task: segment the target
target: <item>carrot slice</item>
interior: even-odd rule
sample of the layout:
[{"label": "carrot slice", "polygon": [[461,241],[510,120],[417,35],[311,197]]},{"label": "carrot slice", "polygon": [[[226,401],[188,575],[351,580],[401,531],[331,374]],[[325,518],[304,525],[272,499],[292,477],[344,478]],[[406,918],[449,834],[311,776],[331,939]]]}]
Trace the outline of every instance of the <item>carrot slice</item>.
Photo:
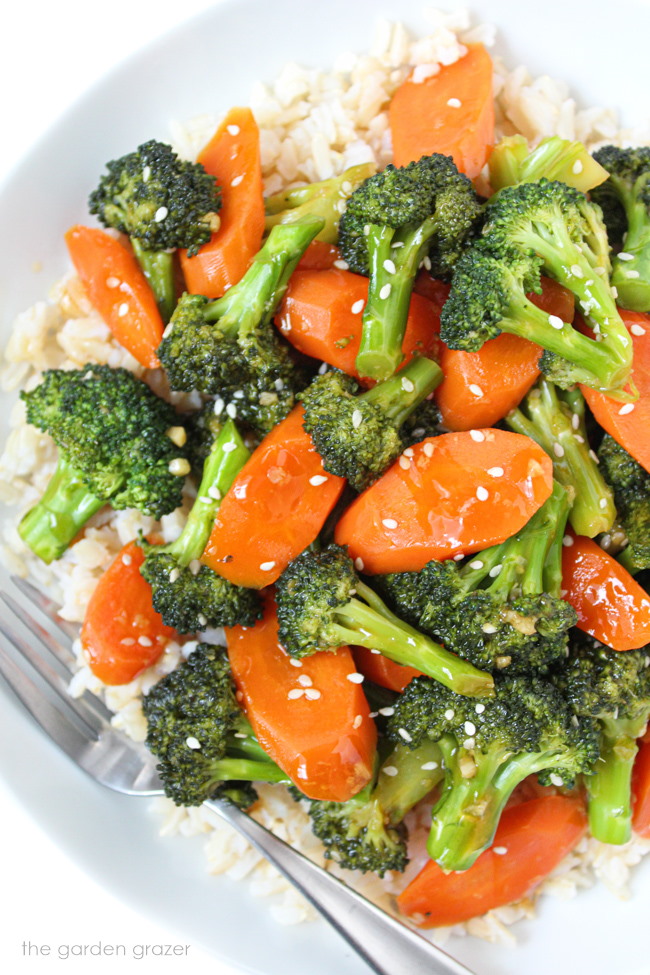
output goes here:
[{"label": "carrot slice", "polygon": [[366,573],[377,574],[421,569],[431,559],[446,559],[459,554],[470,554],[501,542],[515,533],[526,523],[549,496],[552,488],[552,464],[547,454],[527,437],[495,429],[450,433],[415,444],[406,469],[398,460],[384,475],[353,502],[336,526],[335,541],[346,546],[354,559],[360,558]]},{"label": "carrot slice", "polygon": [[[494,425],[518,405],[539,375],[538,362],[542,349],[537,345],[518,336],[503,333],[497,337],[486,342],[479,351],[470,353],[441,347],[440,362],[445,378],[434,394],[445,425],[452,430],[463,430]],[[574,319],[574,297],[569,291],[551,279],[542,278],[543,294],[527,296],[540,308],[569,322]]]},{"label": "carrot slice", "polygon": [[468,45],[467,54],[453,64],[441,67],[439,72],[419,83],[410,78],[402,84],[393,97],[389,109],[389,118],[392,135],[394,164],[402,167],[426,154],[439,153],[452,156],[458,168],[472,179],[478,176],[486,162],[494,140],[494,105],[492,83],[493,69],[492,60],[483,45]]},{"label": "carrot slice", "polygon": [[636,758],[633,771],[632,784],[633,808],[632,828],[636,834],[645,838],[650,838],[650,741],[646,735],[640,744],[639,751]]},{"label": "carrot slice", "polygon": [[289,656],[278,642],[278,624],[274,602],[270,597],[266,602],[263,619],[248,629],[240,626],[227,630],[228,651],[233,674],[248,717],[262,746],[302,792],[311,798],[339,802],[346,801],[363,788],[372,778],[377,735],[361,685],[346,678],[357,671],[349,649],[343,646],[335,652],[325,651],[303,658],[300,667],[294,667]]},{"label": "carrot slice", "polygon": [[483,914],[487,911],[521,899],[530,893],[578,843],[586,832],[587,819],[582,798],[548,794],[507,808],[503,813],[492,846],[483,852],[470,869],[462,872],[445,873],[434,861],[430,861],[397,898],[400,911],[423,928],[453,925]]},{"label": "carrot slice", "polygon": [[211,536],[202,558],[203,562],[233,583],[253,588],[261,588],[274,582],[290,562],[315,539],[343,489],[346,480],[326,472],[309,436],[303,428],[303,408],[297,407],[267,435],[238,475],[220,507]]},{"label": "carrot slice", "polygon": [[358,646],[353,648],[354,659],[358,669],[366,678],[385,688],[401,693],[414,677],[423,676],[421,672],[411,667],[398,664],[381,654],[376,654],[367,648]]},{"label": "carrot slice", "polygon": [[633,404],[622,404],[593,389],[581,386],[583,394],[598,423],[640,463],[650,473],[650,315],[619,309],[621,316],[627,327],[633,344],[633,355],[632,378],[639,391],[639,399]]},{"label": "carrot slice", "polygon": [[135,257],[120,241],[98,229],[77,225],[69,229],[64,236],[71,260],[92,304],[103,318],[116,340],[145,368],[159,368],[160,363],[155,353],[161,341],[164,327],[153,293]]},{"label": "carrot slice", "polygon": [[[334,268],[320,271],[296,271],[293,275],[276,319],[279,330],[291,344],[305,354],[329,363],[367,385],[367,381],[359,378],[355,363],[360,344],[362,328],[362,313],[368,294],[368,278],[347,271]],[[416,293],[412,298],[402,347],[405,357],[400,369],[417,353],[435,358],[438,348],[439,316],[434,305]]]},{"label": "carrot slice", "polygon": [[566,591],[565,598],[578,612],[578,627],[613,649],[621,651],[639,648],[650,642],[650,598],[637,582],[617,560],[602,550],[596,542],[589,538],[568,533],[562,559],[563,586]]},{"label": "carrot slice", "polygon": [[297,270],[323,270],[333,268],[336,261],[341,259],[340,252],[336,246],[319,240],[314,240],[309,245],[300,260],[297,266]]},{"label": "carrot slice", "polygon": [[261,245],[264,229],[264,205],[259,140],[259,129],[249,108],[233,108],[223,121],[212,139],[197,157],[209,173],[218,179],[222,194],[222,207],[219,213],[220,227],[194,257],[188,257],[186,252],[181,251],[181,263],[188,291],[211,298],[221,297],[227,289],[240,281]]},{"label": "carrot slice", "polygon": [[107,685],[119,685],[128,683],[144,670],[156,662],[163,652],[167,643],[177,635],[173,629],[164,625],[161,616],[153,609],[151,588],[139,572],[144,558],[143,550],[133,541],[122,549],[101,578],[90,599],[81,631],[81,643],[92,672]]}]

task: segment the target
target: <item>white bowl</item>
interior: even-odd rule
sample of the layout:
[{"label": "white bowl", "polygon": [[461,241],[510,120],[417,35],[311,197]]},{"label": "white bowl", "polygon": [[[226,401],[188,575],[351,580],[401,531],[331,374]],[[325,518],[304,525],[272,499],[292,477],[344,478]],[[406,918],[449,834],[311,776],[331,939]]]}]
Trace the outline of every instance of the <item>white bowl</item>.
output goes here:
[{"label": "white bowl", "polygon": [[[168,122],[245,103],[253,80],[271,80],[286,60],[327,67],[342,50],[366,50],[373,21],[380,16],[403,20],[415,29],[426,30],[418,1],[332,0],[313,6],[291,0],[236,0],[201,15],[136,55],[94,88],[41,140],[0,192],[0,225],[4,230],[0,250],[0,343],[5,343],[13,316],[39,298],[67,266],[62,234],[72,223],[86,219],[86,196],[104,162],[150,137],[168,138]],[[75,860],[112,892],[165,925],[245,971],[262,975],[364,975],[367,970],[323,923],[283,929],[272,922],[266,902],[252,898],[245,885],[206,876],[199,840],[160,840],[146,802],[113,795],[88,781],[38,732],[24,713],[1,689],[0,740],[15,743],[11,750],[3,748],[2,776],[35,819]],[[496,50],[515,63],[568,81],[581,105],[616,105],[627,125],[640,122],[647,113],[647,39],[650,26],[650,8],[638,0],[617,0],[612,20],[611,4],[547,1],[542,8],[501,0],[471,4],[477,19],[498,24],[500,40]],[[481,975],[543,975],[587,970],[593,975],[630,975],[644,971],[645,909],[650,888],[650,866],[646,862],[633,874],[633,900],[623,904],[601,887],[582,894],[569,904],[548,897],[540,901],[537,920],[516,924],[517,947],[492,946],[469,938],[452,940],[448,948]],[[0,424],[5,423],[10,398],[3,398]],[[39,276],[32,271],[35,260],[44,266]],[[463,4],[441,0],[450,10]]]}]

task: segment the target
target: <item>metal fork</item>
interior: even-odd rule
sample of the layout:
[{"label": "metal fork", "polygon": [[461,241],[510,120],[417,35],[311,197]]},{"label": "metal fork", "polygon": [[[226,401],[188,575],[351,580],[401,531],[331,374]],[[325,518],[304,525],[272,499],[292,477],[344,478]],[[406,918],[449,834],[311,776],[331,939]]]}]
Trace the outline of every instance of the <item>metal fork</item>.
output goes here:
[{"label": "metal fork", "polygon": [[[111,725],[111,712],[98,697],[87,692],[75,699],[67,693],[74,666],[72,643],[78,631],[56,615],[56,604],[28,583],[14,576],[9,582],[4,573],[0,579],[0,597],[7,611],[0,619],[0,673],[42,729],[86,773],[101,784],[120,793],[137,796],[163,795],[163,791],[152,754]],[[378,975],[472,975],[469,969],[389,915],[298,852],[233,805],[223,801],[208,801],[204,805],[240,832],[322,914]]]}]

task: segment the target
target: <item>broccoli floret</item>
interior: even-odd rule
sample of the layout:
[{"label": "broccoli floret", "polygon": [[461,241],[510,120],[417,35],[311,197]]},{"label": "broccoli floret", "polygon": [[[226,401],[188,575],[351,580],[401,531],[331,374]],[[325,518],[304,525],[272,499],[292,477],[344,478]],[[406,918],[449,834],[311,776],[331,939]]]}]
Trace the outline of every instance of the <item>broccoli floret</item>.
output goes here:
[{"label": "broccoli floret", "polygon": [[209,175],[201,164],[180,160],[168,144],[152,140],[139,146],[137,150],[107,164],[107,171],[89,198],[90,213],[97,215],[104,225],[129,235],[136,256],[153,290],[164,321],[168,321],[174,309],[176,297],[172,251],[178,248],[187,248],[189,254],[194,255],[201,245],[209,241],[213,230],[218,229],[218,212],[221,206],[220,191],[215,177]]},{"label": "broccoli floret", "polygon": [[598,455],[605,480],[612,486],[620,523],[628,539],[628,544],[622,554],[621,559],[632,572],[650,568],[650,474],[619,444],[610,435],[605,434],[598,451]]},{"label": "broccoli floret", "polygon": [[320,552],[305,551],[287,567],[277,583],[277,602],[280,643],[292,657],[299,658],[321,650],[333,650],[345,644],[358,645],[377,650],[396,662],[415,668],[463,694],[482,696],[492,694],[492,678],[449,652],[395,616],[377,595],[358,576],[345,550],[333,543]]},{"label": "broccoli floret", "polygon": [[178,304],[157,353],[167,373],[172,389],[187,391],[195,389],[205,393],[227,396],[227,391],[239,391],[251,382],[261,389],[274,390],[274,384],[281,381],[285,389],[294,389],[303,379],[301,371],[296,380],[296,367],[288,345],[282,340],[272,325],[272,316],[285,291],[290,277],[302,254],[323,224],[318,218],[303,218],[294,224],[275,227],[243,278],[220,299],[212,300],[200,295],[183,294]]},{"label": "broccoli floret", "polygon": [[403,426],[411,415],[442,380],[442,372],[436,363],[426,358],[414,358],[400,373],[357,396],[358,383],[339,371],[330,371],[316,379],[301,396],[304,408],[304,427],[310,435],[327,471],[344,478],[358,491],[362,491],[381,475],[408,444],[401,436]]},{"label": "broccoli floret", "polygon": [[507,415],[506,422],[511,429],[536,441],[552,458],[555,479],[569,491],[572,499],[569,520],[577,534],[592,537],[609,530],[615,522],[616,514],[613,492],[604,479],[588,440],[585,419],[585,399],[577,388],[562,391],[543,378],[528,394],[519,407]]},{"label": "broccoli floret", "polygon": [[168,434],[179,422],[173,407],[155,395],[148,386],[126,369],[113,369],[104,365],[88,364],[80,370],[47,370],[37,388],[20,394],[27,406],[27,421],[51,436],[59,449],[58,466],[41,500],[24,517],[19,526],[19,534],[35,554],[48,563],[60,557],[90,517],[106,503],[117,509],[134,508],[158,518],[180,506],[183,478],[187,465],[180,451]]},{"label": "broccoli floret", "polygon": [[560,181],[585,193],[607,179],[607,172],[588,152],[583,143],[554,136],[543,139],[534,149],[530,150],[526,139],[522,134],[504,138],[494,147],[489,159],[489,169],[490,185],[494,191],[524,182],[536,181],[542,178]]},{"label": "broccoli floret", "polygon": [[624,149],[609,145],[599,149],[593,156],[609,174],[609,179],[591,192],[591,196],[602,208],[612,244],[620,242],[621,250],[613,259],[612,284],[617,288],[619,303],[625,308],[643,312],[650,312],[650,146]]},{"label": "broccoli floret", "polygon": [[182,633],[200,631],[210,627],[242,625],[249,626],[262,616],[258,592],[232,584],[200,561],[222,499],[250,455],[232,420],[227,420],[205,461],[196,500],[178,540],[166,545],[151,545],[141,542],[147,555],[139,571],[151,586],[153,607],[160,613],[165,624]]},{"label": "broccoli floret", "polygon": [[443,776],[441,753],[437,745],[427,740],[416,749],[411,750],[403,744],[396,745],[381,766],[372,781],[359,793],[351,799],[342,803],[312,800],[309,809],[313,832],[325,846],[325,857],[337,861],[342,867],[363,872],[371,871],[383,876],[386,871],[403,871],[408,861],[406,842],[407,835],[403,820],[409,810],[433,790]]},{"label": "broccoli floret", "polygon": [[147,723],[146,745],[159,761],[158,769],[166,795],[178,805],[189,806],[197,805],[224,792],[231,801],[244,802],[247,797],[254,801],[255,795],[246,784],[257,781],[272,782],[287,781],[287,776],[261,748],[237,702],[227,655],[224,649],[204,643],[198,645],[185,662],[153,686],[143,699],[143,709]]},{"label": "broccoli floret", "polygon": [[514,789],[529,775],[537,773],[542,783],[570,787],[578,774],[589,774],[598,755],[598,737],[593,719],[576,717],[563,695],[548,681],[529,676],[501,677],[495,679],[495,697],[477,704],[426,678],[414,678],[396,703],[394,715],[389,719],[388,734],[393,741],[403,741],[406,734],[411,738],[411,747],[418,747],[426,738],[437,743],[443,755],[445,777],[442,794],[433,810],[432,826],[427,846],[429,854],[444,870],[467,870],[492,841],[502,812]]},{"label": "broccoli floret", "polygon": [[290,360],[290,367],[285,374],[285,379],[279,377],[273,380],[264,378],[246,383],[239,389],[223,390],[221,398],[224,403],[224,409],[230,409],[238,419],[253,431],[258,437],[262,438],[287,416],[297,403],[300,393],[308,384],[311,377],[307,370],[298,362]]},{"label": "broccoli floret", "polygon": [[595,838],[607,843],[620,844],[627,842],[631,836],[631,778],[634,761],[638,749],[637,740],[645,731],[650,715],[650,658],[647,647],[636,651],[617,652],[580,633],[573,643],[571,656],[559,676],[558,683],[578,715],[596,720],[600,736],[599,757],[588,780],[590,831]]},{"label": "broccoli floret", "polygon": [[450,157],[434,154],[401,168],[391,166],[366,180],[351,196],[340,222],[339,245],[343,256],[353,271],[370,276],[368,298],[364,309],[362,336],[356,363],[359,374],[379,381],[389,378],[396,370],[403,359],[402,344],[414,281],[422,260],[426,262],[437,276],[448,277],[468,240],[475,231],[480,211],[479,201],[468,178],[459,173]]},{"label": "broccoli floret", "polygon": [[185,416],[184,421],[187,439],[184,449],[194,474],[199,480],[202,476],[204,464],[222,430],[227,417],[220,402],[217,406],[217,400],[208,400],[201,409],[194,413]]},{"label": "broccoli floret", "polygon": [[[486,205],[483,235],[461,258],[455,269],[450,296],[441,314],[441,338],[450,348],[477,351],[485,341],[505,331],[529,339],[546,349],[539,363],[546,376],[562,387],[580,382],[606,392],[614,398],[628,400],[638,395],[630,380],[632,342],[619,314],[609,285],[609,246],[600,210],[577,191],[561,183],[544,180],[505,188]],[[541,291],[540,276],[543,271],[574,293],[593,338],[535,307],[525,293]],[[623,390],[629,381],[632,393]]]},{"label": "broccoli floret", "polygon": [[324,226],[314,239],[336,245],[341,214],[345,208],[345,201],[360,184],[376,172],[375,163],[364,163],[348,169],[338,176],[326,180],[284,190],[265,199],[265,228],[268,233],[277,224],[293,223],[307,215],[323,218]]},{"label": "broccoli floret", "polygon": [[419,572],[394,573],[383,577],[380,586],[399,614],[415,626],[436,637],[450,650],[485,670],[518,674],[531,672],[544,673],[566,654],[569,630],[577,621],[575,610],[561,598],[561,551],[569,504],[566,490],[555,482],[552,495],[520,532],[505,541],[473,556],[461,564],[453,560],[431,561]]}]

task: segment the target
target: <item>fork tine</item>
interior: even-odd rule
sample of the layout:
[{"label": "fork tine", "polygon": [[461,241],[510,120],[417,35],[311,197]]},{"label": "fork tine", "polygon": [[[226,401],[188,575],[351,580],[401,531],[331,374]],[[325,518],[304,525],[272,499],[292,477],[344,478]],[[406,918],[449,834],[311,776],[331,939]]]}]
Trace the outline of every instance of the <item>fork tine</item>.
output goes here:
[{"label": "fork tine", "polygon": [[26,580],[13,574],[10,579],[14,585],[34,607],[41,611],[50,623],[56,626],[71,644],[78,636],[79,627],[62,619],[59,615],[59,605]]},{"label": "fork tine", "polygon": [[45,683],[58,700],[57,709],[71,720],[75,720],[85,729],[86,735],[96,740],[106,723],[85,704],[82,699],[72,698],[69,694],[66,683],[61,677],[10,624],[6,619],[0,618],[0,632],[14,649],[22,656]]}]

